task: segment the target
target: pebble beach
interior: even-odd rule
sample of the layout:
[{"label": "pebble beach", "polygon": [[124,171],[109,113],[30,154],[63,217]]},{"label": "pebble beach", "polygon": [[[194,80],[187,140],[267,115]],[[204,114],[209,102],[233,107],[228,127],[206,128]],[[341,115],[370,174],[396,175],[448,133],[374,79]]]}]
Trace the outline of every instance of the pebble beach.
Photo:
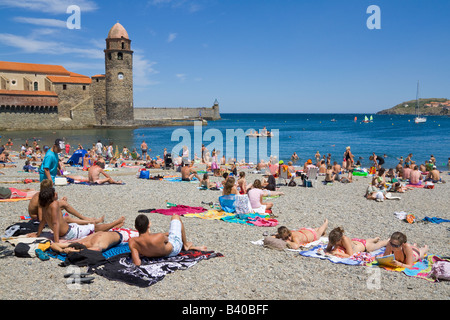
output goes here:
[{"label": "pebble beach", "polygon": [[[324,177],[319,177],[313,188],[280,186],[283,196],[272,200],[279,225],[275,227],[260,227],[230,223],[219,220],[207,220],[191,217],[182,217],[188,240],[197,245],[205,245],[211,251],[220,252],[224,256],[200,262],[189,269],[168,274],[163,280],[147,288],[139,288],[95,275],[95,281],[75,291],[67,287],[64,277],[67,270],[59,266],[60,260],[42,261],[36,258],[27,259],[8,256],[0,259],[0,300],[69,300],[301,300],[450,300],[450,285],[448,281],[432,282],[408,276],[402,273],[380,269],[380,285],[375,289],[368,284],[373,274],[368,267],[336,264],[326,260],[301,256],[296,252],[275,250],[251,243],[264,238],[264,233],[274,234],[280,225],[295,229],[303,227],[319,227],[327,218],[329,222],[328,232],[337,227],[343,227],[348,237],[388,239],[393,232],[400,231],[406,234],[410,243],[429,246],[429,253],[446,257],[450,256],[449,241],[450,231],[448,223],[408,223],[397,218],[393,213],[402,211],[414,214],[419,220],[427,216],[450,219],[450,183],[436,184],[435,189],[415,189],[399,195],[402,200],[371,201],[364,198],[365,190],[372,180],[368,177],[354,177],[353,183],[322,184]],[[115,180],[122,180],[126,185],[89,186],[72,184],[56,187],[59,197],[67,197],[70,204],[85,216],[98,218],[105,215],[105,222],[112,222],[122,216],[126,218],[124,228],[134,229],[134,222],[139,210],[165,208],[167,202],[198,207],[204,202],[217,202],[222,191],[198,190],[197,184],[137,179],[138,169],[124,167],[108,172]],[[27,215],[28,201],[0,203],[0,234],[11,224],[20,222],[20,216]],[[39,175],[21,172],[24,160],[15,160],[17,167],[1,169],[0,182],[3,187],[39,189],[39,183],[25,184],[5,184],[1,182],[27,179],[39,179]],[[170,217],[156,213],[148,213],[152,232],[168,232]],[[261,178],[262,174],[253,174],[251,169],[243,169],[247,174],[247,183]],[[151,175],[181,175],[173,171],[151,169]],[[70,174],[87,176],[86,172],[69,166]],[[2,241],[1,246],[12,251],[14,246]],[[442,172],[443,180],[449,180],[448,172]],[[220,182],[221,178],[211,177],[211,181]]]}]

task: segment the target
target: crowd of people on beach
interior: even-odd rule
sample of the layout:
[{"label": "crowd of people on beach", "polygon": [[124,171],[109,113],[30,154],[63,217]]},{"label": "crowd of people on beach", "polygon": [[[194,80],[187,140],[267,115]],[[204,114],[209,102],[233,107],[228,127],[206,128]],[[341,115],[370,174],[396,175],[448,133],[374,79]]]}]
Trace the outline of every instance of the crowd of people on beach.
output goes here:
[{"label": "crowd of people on beach", "polygon": [[[102,251],[124,242],[122,234],[110,229],[123,227],[125,217],[106,224],[103,217],[99,219],[85,217],[69,204],[66,198],[59,199],[55,186],[56,177],[61,176],[74,181],[98,184],[123,184],[105,173],[105,166],[116,167],[134,165],[141,170],[166,168],[169,157],[174,169],[180,173],[182,181],[197,181],[202,190],[221,190],[219,201],[223,208],[227,199],[244,196],[252,213],[266,214],[273,218],[278,218],[273,212],[275,204],[266,198],[283,196],[281,180],[285,179],[285,186],[296,186],[300,178],[302,186],[312,176],[323,176],[324,184],[343,183],[352,183],[354,174],[362,170],[360,161],[356,161],[350,147],[345,150],[342,163],[332,160],[331,154],[321,156],[319,151],[301,166],[293,165],[300,160],[295,152],[288,163],[273,157],[267,162],[263,160],[256,164],[250,164],[220,157],[220,151],[213,149],[211,153],[203,144],[200,156],[190,159],[190,151],[185,146],[181,155],[172,155],[164,149],[163,157],[150,157],[151,150],[144,140],[141,145],[141,154],[134,148],[131,152],[124,146],[120,154],[111,141],[107,146],[99,140],[86,150],[80,145],[75,149],[62,139],[56,139],[54,145],[41,147],[35,139],[30,146],[27,140],[21,147],[17,157],[26,160],[23,170],[39,174],[40,190],[1,188],[0,199],[30,199],[28,211],[31,219],[39,221],[39,229],[29,237],[39,237],[47,225],[55,235],[52,247],[55,251],[67,253],[87,249]],[[411,152],[404,160],[402,156],[395,168],[384,169],[385,157],[373,153],[369,158],[372,164],[368,171],[371,176],[371,182],[366,191],[365,197],[370,200],[383,201],[393,193],[404,193],[418,185],[431,186],[437,183],[444,183],[436,166],[436,160],[433,155],[423,164],[417,165]],[[140,257],[171,257],[177,255],[183,250],[197,249],[206,250],[205,246],[196,246],[187,240],[183,223],[178,215],[171,217],[169,233],[150,233],[151,223],[146,215],[139,215],[134,222],[139,236],[129,239],[132,261],[139,266],[141,262]],[[359,252],[369,252],[386,246],[385,255],[394,253],[398,266],[411,267],[415,261],[423,258],[427,251],[427,246],[420,248],[407,242],[406,235],[396,231],[388,240],[350,238],[344,234],[343,228],[339,227],[331,231],[328,236],[329,241],[325,253],[347,257]],[[303,245],[317,240],[326,233],[328,223],[327,219],[319,228],[303,228],[292,231],[282,225],[272,237],[285,241],[290,248],[296,249]],[[81,163],[76,163],[88,172],[88,177],[66,174],[67,159],[73,154],[72,150],[85,150]],[[0,167],[15,166],[10,157],[13,144],[10,139],[7,144],[0,147]],[[246,181],[246,172],[240,168],[245,168],[263,176],[251,182]],[[204,165],[207,173],[199,174],[196,165]],[[210,176],[224,179],[219,182],[211,182]],[[64,209],[69,215],[62,215]],[[68,243],[59,240],[73,241]]]}]

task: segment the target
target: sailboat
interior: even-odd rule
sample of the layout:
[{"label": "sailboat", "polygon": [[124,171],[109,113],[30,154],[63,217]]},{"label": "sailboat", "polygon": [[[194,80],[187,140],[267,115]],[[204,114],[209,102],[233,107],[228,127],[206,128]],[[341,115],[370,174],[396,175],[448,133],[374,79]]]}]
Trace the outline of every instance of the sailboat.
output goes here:
[{"label": "sailboat", "polygon": [[366,115],[365,118],[362,122],[365,123],[369,123],[369,119]]},{"label": "sailboat", "polygon": [[416,106],[416,118],[414,120],[416,124],[421,123],[425,123],[427,120],[427,118],[423,117],[422,118],[420,114],[419,99],[419,83],[418,81],[417,88]]},{"label": "sailboat", "polygon": [[370,122],[373,122],[373,116],[371,114],[370,118]]}]

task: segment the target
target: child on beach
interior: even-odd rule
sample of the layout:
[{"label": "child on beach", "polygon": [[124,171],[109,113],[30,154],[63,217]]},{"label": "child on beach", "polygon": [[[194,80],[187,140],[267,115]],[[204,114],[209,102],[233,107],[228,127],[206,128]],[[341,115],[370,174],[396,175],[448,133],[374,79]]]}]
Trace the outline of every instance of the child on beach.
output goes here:
[{"label": "child on beach", "polygon": [[419,248],[416,244],[412,245],[408,244],[406,235],[400,232],[394,232],[391,236],[386,246],[386,249],[383,255],[383,257],[394,253],[395,259],[393,263],[396,267],[411,268],[413,267],[414,263],[424,258],[428,251],[428,247],[426,244],[423,248]]},{"label": "child on beach", "polygon": [[339,227],[332,230],[329,235],[329,242],[325,252],[334,255],[345,258],[351,257],[353,254],[361,252],[371,252],[379,249],[386,246],[389,241],[387,240],[380,240],[379,237],[371,239],[359,239],[355,238],[351,239],[344,234],[344,230]]}]

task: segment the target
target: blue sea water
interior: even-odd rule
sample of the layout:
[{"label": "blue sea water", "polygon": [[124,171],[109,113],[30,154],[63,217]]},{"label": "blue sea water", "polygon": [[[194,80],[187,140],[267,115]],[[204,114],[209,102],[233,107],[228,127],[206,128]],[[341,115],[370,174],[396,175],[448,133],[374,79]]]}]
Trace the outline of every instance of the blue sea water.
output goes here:
[{"label": "blue sea water", "polygon": [[[365,115],[357,114],[222,114],[222,121],[210,121],[202,129],[203,135],[211,129],[217,129],[222,133],[223,137],[221,154],[229,154],[226,149],[227,139],[227,129],[260,130],[265,126],[268,130],[278,130],[279,134],[275,139],[279,142],[278,159],[289,160],[295,151],[300,157],[298,164],[302,164],[309,158],[313,159],[317,150],[322,155],[330,153],[333,161],[342,162],[345,147],[350,146],[356,160],[360,160],[363,166],[370,166],[369,156],[374,152],[380,156],[386,155],[385,168],[395,167],[400,156],[406,157],[409,153],[413,153],[413,159],[418,163],[423,163],[433,154],[436,158],[439,169],[447,171],[447,162],[450,155],[450,116],[429,116],[426,123],[414,124],[414,115],[374,115],[373,123],[361,123]],[[73,147],[80,143],[87,149],[100,139],[104,144],[111,141],[121,151],[124,146],[140,149],[140,145],[144,139],[152,150],[151,156],[162,155],[164,147],[170,152],[175,145],[187,144],[193,157],[194,127],[154,127],[156,128],[122,129],[96,129],[86,130],[52,131],[1,132],[2,143],[6,143],[8,138],[12,138],[16,148],[28,138],[31,144],[33,139],[40,140],[40,145],[50,144],[58,137],[64,137]],[[179,129],[186,130],[191,133],[192,141],[179,139],[172,141],[172,134]],[[245,159],[249,161],[249,138],[246,139]],[[271,139],[267,139],[267,157],[271,156]],[[200,141],[208,147],[212,143],[203,136]],[[234,157],[240,160],[241,156],[235,150]]]}]

